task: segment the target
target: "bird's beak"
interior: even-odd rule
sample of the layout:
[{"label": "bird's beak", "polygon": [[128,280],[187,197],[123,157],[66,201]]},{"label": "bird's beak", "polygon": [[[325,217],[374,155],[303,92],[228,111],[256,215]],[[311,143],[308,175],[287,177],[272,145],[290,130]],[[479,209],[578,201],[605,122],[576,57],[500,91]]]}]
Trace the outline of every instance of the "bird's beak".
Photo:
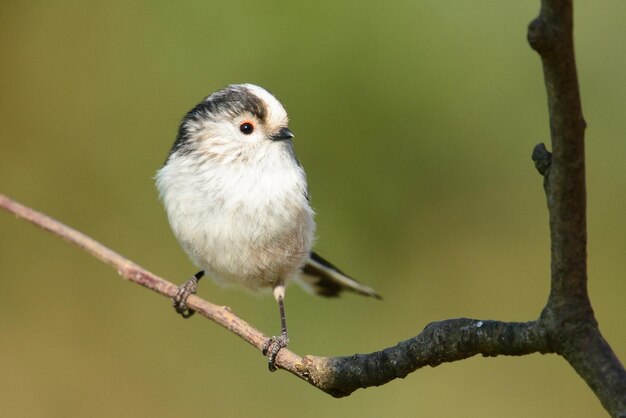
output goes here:
[{"label": "bird's beak", "polygon": [[288,140],[293,138],[294,136],[292,132],[286,127],[283,127],[269,138],[273,141]]}]

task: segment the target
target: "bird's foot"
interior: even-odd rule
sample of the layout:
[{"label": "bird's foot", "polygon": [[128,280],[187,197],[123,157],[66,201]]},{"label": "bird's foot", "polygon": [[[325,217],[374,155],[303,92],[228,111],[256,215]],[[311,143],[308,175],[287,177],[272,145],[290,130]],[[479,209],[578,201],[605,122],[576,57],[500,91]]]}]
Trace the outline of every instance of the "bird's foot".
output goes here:
[{"label": "bird's foot", "polygon": [[263,355],[267,355],[268,361],[268,367],[270,372],[273,372],[277,370],[275,363],[277,355],[281,349],[286,347],[289,341],[288,337],[285,333],[280,336],[273,336],[266,341],[263,348]]},{"label": "bird's foot", "polygon": [[182,285],[178,287],[177,292],[173,300],[173,305],[176,312],[186,319],[192,316],[195,312],[186,305],[186,300],[191,294],[195,294],[197,290],[198,286],[198,282],[204,275],[204,271],[199,271]]}]

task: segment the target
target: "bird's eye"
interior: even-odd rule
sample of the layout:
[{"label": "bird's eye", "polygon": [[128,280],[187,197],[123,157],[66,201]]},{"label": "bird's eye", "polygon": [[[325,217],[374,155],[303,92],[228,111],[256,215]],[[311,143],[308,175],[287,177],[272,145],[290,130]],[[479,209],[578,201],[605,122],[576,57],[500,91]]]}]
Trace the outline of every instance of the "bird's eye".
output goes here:
[{"label": "bird's eye", "polygon": [[243,134],[248,135],[252,134],[254,130],[254,126],[252,123],[248,122],[245,122],[240,125],[240,130]]}]

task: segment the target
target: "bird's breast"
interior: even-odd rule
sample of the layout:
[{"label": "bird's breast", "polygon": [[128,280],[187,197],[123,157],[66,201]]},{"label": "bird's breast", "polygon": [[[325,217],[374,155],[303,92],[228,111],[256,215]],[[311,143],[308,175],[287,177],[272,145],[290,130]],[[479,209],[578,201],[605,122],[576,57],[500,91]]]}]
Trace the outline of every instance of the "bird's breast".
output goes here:
[{"label": "bird's breast", "polygon": [[176,170],[167,170],[167,165],[159,174],[160,189],[174,233],[195,264],[206,270],[219,280],[238,283],[251,288],[271,286],[278,281],[285,281],[299,270],[311,248],[314,231],[313,212],[306,197],[306,180],[302,169],[291,161],[278,161],[274,164],[213,166],[205,163],[194,168],[180,167]]}]

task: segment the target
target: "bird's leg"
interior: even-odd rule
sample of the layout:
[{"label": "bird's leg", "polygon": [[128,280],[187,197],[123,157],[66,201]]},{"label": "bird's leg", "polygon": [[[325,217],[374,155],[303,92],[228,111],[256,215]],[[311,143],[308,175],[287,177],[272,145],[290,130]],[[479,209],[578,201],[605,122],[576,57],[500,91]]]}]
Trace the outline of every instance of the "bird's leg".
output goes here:
[{"label": "bird's leg", "polygon": [[270,371],[273,372],[277,370],[275,363],[277,355],[280,350],[288,345],[289,340],[287,331],[285,310],[284,305],[284,293],[285,289],[283,284],[282,284],[274,288],[274,294],[279,306],[279,309],[281,321],[281,336],[273,336],[266,341],[263,348],[263,354],[268,356],[268,366]]},{"label": "bird's leg", "polygon": [[198,281],[204,276],[204,271],[199,271],[182,285],[178,287],[177,292],[173,300],[173,305],[176,312],[186,319],[192,316],[196,312],[190,309],[189,309],[185,302],[189,295],[196,293],[198,285]]}]

